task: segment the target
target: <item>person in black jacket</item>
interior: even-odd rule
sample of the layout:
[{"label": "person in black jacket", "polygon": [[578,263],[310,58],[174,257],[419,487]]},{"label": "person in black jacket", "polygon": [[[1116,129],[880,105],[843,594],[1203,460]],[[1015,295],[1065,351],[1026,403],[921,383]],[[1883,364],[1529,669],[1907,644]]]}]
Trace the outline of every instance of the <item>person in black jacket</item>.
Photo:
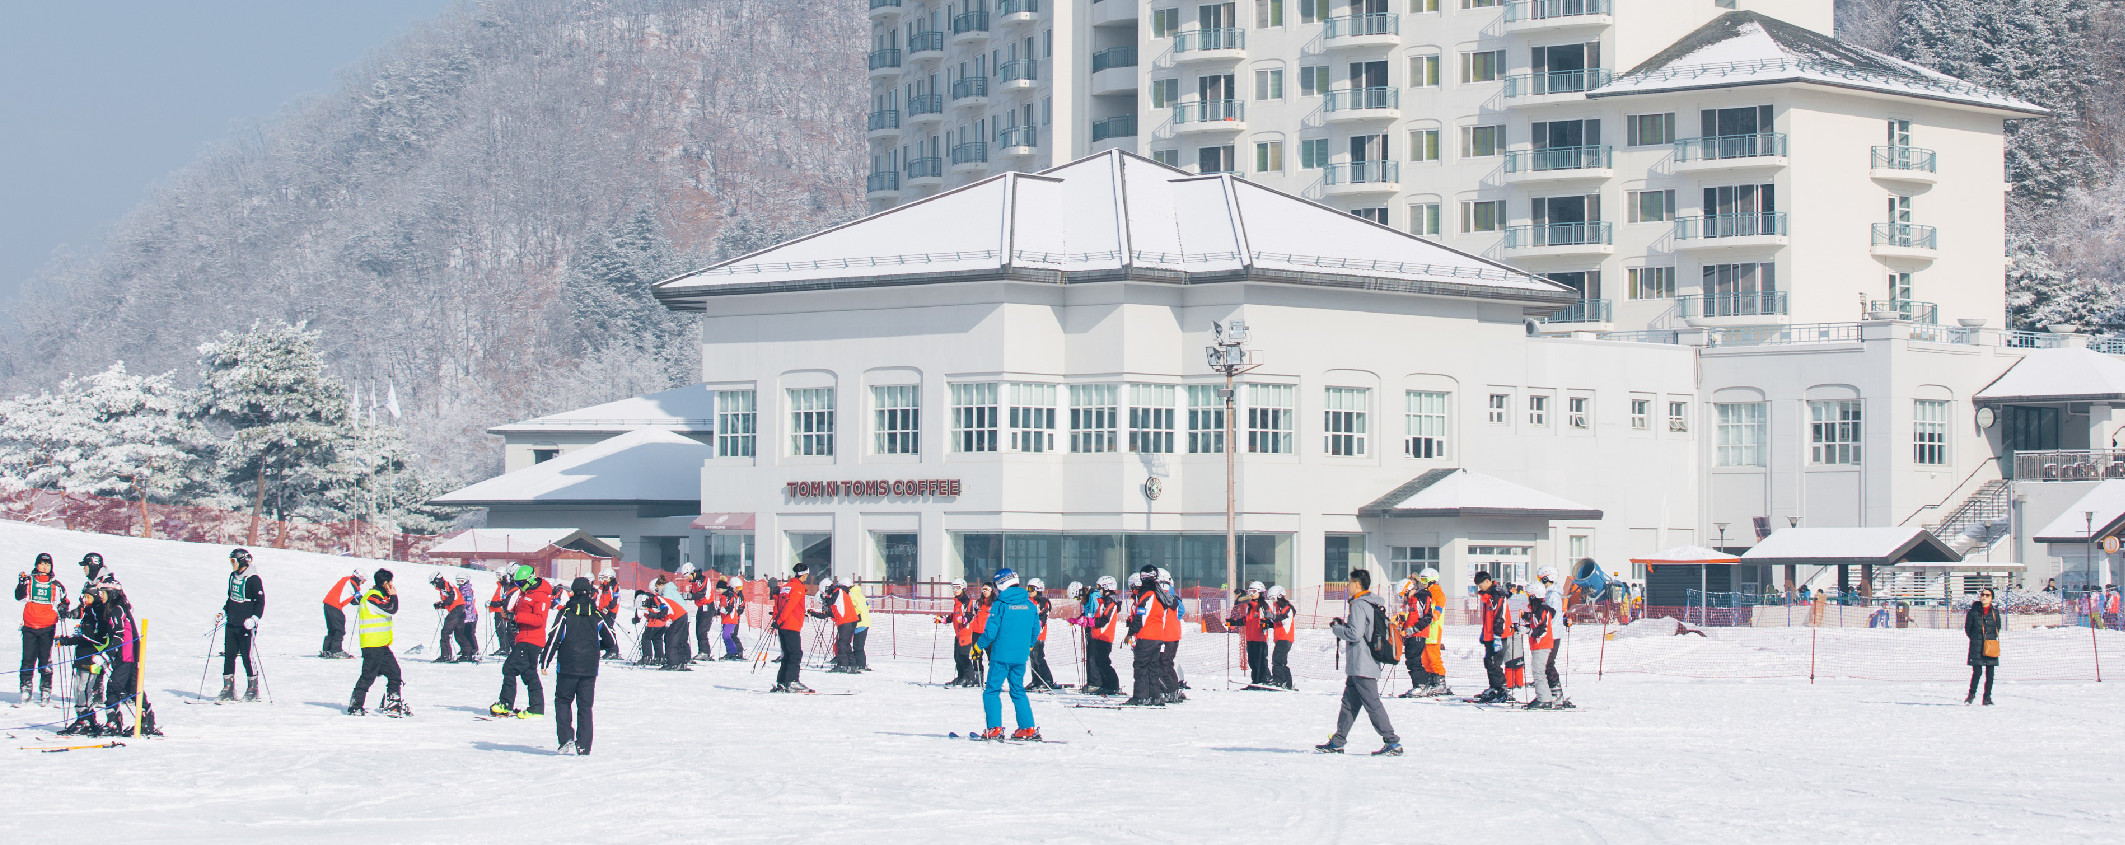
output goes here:
[{"label": "person in black jacket", "polygon": [[218,701],[235,701],[234,678],[236,662],[241,659],[247,683],[243,701],[257,701],[259,696],[259,682],[253,662],[252,644],[265,604],[262,581],[258,575],[248,573],[252,560],[252,554],[243,548],[235,548],[230,554],[231,571],[223,613],[225,629],[223,684]]},{"label": "person in black jacket", "polygon": [[1972,604],[1966,614],[1964,630],[1969,640],[1968,665],[1973,668],[1965,703],[1969,705],[1978,694],[1980,677],[1983,681],[1983,705],[1991,707],[1994,677],[1999,660],[1996,654],[1986,655],[1987,642],[1998,642],[2002,626],[2002,619],[1994,600],[1994,592],[1988,588],[1980,591],[1977,601]]},{"label": "person in black jacket", "polygon": [[94,713],[104,694],[107,677],[105,665],[109,662],[97,660],[118,645],[110,607],[104,603],[105,590],[97,589],[84,592],[76,611],[76,623],[74,633],[59,639],[61,643],[75,646],[76,652],[72,666],[75,718],[59,734],[93,736],[104,732]]},{"label": "person in black jacket", "polygon": [[543,665],[556,665],[554,693],[558,755],[589,755],[592,746],[595,687],[601,654],[604,619],[597,606],[596,595],[588,578],[578,576],[571,584],[570,595],[548,640]]}]

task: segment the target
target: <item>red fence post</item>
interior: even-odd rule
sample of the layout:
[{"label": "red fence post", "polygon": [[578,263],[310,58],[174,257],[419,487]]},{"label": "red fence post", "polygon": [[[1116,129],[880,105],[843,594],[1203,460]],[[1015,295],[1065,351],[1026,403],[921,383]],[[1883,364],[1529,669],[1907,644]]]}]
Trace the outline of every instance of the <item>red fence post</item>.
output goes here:
[{"label": "red fence post", "polygon": [[2095,664],[2095,677],[2097,684],[2102,682],[2100,667],[2100,653],[2096,633],[2097,629],[2096,625],[2095,614],[2090,614],[2091,646]]},{"label": "red fence post", "polygon": [[1602,678],[1605,667],[1605,646],[1608,639],[1608,629],[1609,619],[1604,616],[1603,623],[1603,628],[1602,641],[1597,658],[1597,680]]},{"label": "red fence post", "polygon": [[1811,684],[1815,683],[1816,671],[1817,637],[1819,629],[1811,628],[1811,643],[1810,660],[1809,679]]}]

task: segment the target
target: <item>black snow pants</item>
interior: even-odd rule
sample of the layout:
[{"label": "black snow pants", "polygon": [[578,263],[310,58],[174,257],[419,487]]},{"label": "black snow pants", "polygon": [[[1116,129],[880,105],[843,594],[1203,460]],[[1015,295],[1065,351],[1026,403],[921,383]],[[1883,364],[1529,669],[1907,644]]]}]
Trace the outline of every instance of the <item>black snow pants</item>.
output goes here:
[{"label": "black snow pants", "polygon": [[49,691],[52,685],[53,672],[51,662],[53,648],[55,627],[35,628],[23,627],[20,670],[17,676],[20,688],[26,690],[30,688],[31,672],[35,673],[42,690]]},{"label": "black snow pants", "polygon": [[325,632],[320,652],[321,655],[335,655],[343,652],[346,627],[346,615],[344,610],[329,604],[322,604],[325,623]]},{"label": "black snow pants", "polygon": [[777,630],[781,653],[776,683],[784,685],[798,682],[802,663],[802,653],[801,632],[784,629]]},{"label": "black snow pants", "polygon": [[533,644],[518,642],[513,644],[503,667],[503,679],[498,702],[511,709],[515,709],[516,689],[517,680],[521,678],[527,691],[529,713],[544,715],[544,692],[537,665],[541,649]]},{"label": "black snow pants", "polygon": [[593,709],[595,693],[596,675],[557,675],[554,687],[555,720],[558,744],[567,744],[573,742],[579,755],[586,755],[590,752],[593,736]]}]

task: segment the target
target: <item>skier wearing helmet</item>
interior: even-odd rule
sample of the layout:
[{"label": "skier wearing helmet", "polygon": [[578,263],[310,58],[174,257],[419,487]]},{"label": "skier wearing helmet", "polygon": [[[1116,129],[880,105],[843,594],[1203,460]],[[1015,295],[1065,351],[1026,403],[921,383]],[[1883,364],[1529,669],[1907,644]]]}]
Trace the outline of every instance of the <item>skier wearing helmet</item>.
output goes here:
[{"label": "skier wearing helmet", "polygon": [[49,553],[39,553],[34,560],[32,570],[19,575],[14,594],[17,601],[24,601],[21,626],[22,644],[20,668],[17,674],[20,686],[19,704],[28,704],[31,699],[33,674],[39,685],[39,703],[49,703],[53,674],[52,658],[58,621],[69,605],[66,591],[56,575],[54,560]]},{"label": "skier wearing helmet", "polygon": [[[1554,614],[1556,623],[1567,629],[1572,625],[1566,612],[1565,597],[1558,576],[1556,567],[1544,565],[1538,572],[1540,596],[1549,610]],[[1562,689],[1556,663],[1558,649],[1551,648],[1541,668],[1548,686],[1554,696],[1553,703],[1563,702]],[[1538,591],[1531,589],[1531,595]]]},{"label": "skier wearing helmet", "polygon": [[[544,688],[539,676],[538,663],[547,639],[547,618],[552,605],[553,586],[540,578],[530,564],[518,564],[510,578],[510,591],[504,602],[504,610],[511,618],[515,634],[503,666],[503,680],[497,703],[490,707],[490,715],[535,718],[544,717]],[[523,711],[515,709],[516,685],[521,678],[527,692],[529,707]]]},{"label": "skier wearing helmet", "polygon": [[346,608],[360,599],[364,589],[365,580],[358,571],[338,579],[322,600],[322,610],[326,624],[326,630],[319,657],[327,659],[345,659],[353,656],[344,651],[344,639],[346,628]]},{"label": "skier wearing helmet", "polygon": [[1288,661],[1295,635],[1296,609],[1287,599],[1285,589],[1281,586],[1272,586],[1268,588],[1264,606],[1264,621],[1270,626],[1274,643],[1270,668],[1271,684],[1287,690],[1295,688]]},{"label": "skier wearing helmet", "polygon": [[713,596],[706,576],[689,565],[681,569],[686,575],[684,591],[694,610],[695,654],[693,660],[706,661],[715,659],[713,653],[715,635],[712,610]]},{"label": "skier wearing helmet", "polygon": [[1235,603],[1225,621],[1227,625],[1241,634],[1245,645],[1244,658],[1249,674],[1249,686],[1268,686],[1272,679],[1269,661],[1267,627],[1264,623],[1263,595],[1265,588],[1261,581],[1250,583],[1235,599]]},{"label": "skier wearing helmet", "polygon": [[253,662],[252,648],[254,635],[262,616],[265,602],[262,581],[259,576],[248,572],[252,562],[252,554],[244,548],[236,548],[228,555],[231,567],[223,613],[225,630],[224,644],[223,685],[217,701],[235,701],[234,676],[236,662],[240,657],[248,683],[243,701],[258,701],[259,682]]},{"label": "skier wearing helmet", "polygon": [[1119,681],[1111,659],[1114,642],[1126,613],[1117,595],[1117,581],[1111,576],[1100,576],[1085,597],[1079,623],[1087,628],[1087,676],[1085,693],[1097,695],[1119,694]]},{"label": "skier wearing helmet", "polygon": [[851,578],[844,574],[826,582],[819,595],[820,602],[835,631],[833,659],[829,673],[853,674],[857,672],[855,665],[855,630],[857,619],[855,603],[849,591]]},{"label": "skier wearing helmet", "polygon": [[956,672],[955,678],[945,686],[974,686],[973,656],[974,638],[975,598],[964,579],[955,579],[951,584],[954,594],[954,605],[946,620],[951,624],[955,638],[953,656]]},{"label": "skier wearing helmet", "polygon": [[1012,570],[1005,568],[995,574],[991,585],[997,592],[976,645],[990,656],[991,668],[982,694],[987,728],[979,737],[991,740],[1003,740],[1001,696],[1003,686],[1008,682],[1017,729],[1009,738],[1013,740],[1039,741],[1041,737],[1034,721],[1023,680],[1040,625],[1040,613]]},{"label": "skier wearing helmet", "polygon": [[459,654],[456,662],[467,663],[479,663],[480,659],[477,635],[478,613],[476,604],[477,594],[469,577],[460,575],[455,581],[454,588],[459,601],[458,618]]},{"label": "skier wearing helmet", "polygon": [[1044,582],[1036,577],[1025,581],[1024,585],[1038,614],[1039,627],[1029,653],[1028,664],[1030,675],[1026,688],[1036,690],[1057,690],[1051,669],[1045,658],[1045,641],[1047,625],[1052,609],[1052,603],[1046,595]]},{"label": "skier wearing helmet", "polygon": [[1128,624],[1134,647],[1133,653],[1135,680],[1131,698],[1125,702],[1125,706],[1160,706],[1179,701],[1177,683],[1173,683],[1168,649],[1176,650],[1180,636],[1179,600],[1170,591],[1170,580],[1161,569],[1147,565],[1132,579],[1133,604]]}]

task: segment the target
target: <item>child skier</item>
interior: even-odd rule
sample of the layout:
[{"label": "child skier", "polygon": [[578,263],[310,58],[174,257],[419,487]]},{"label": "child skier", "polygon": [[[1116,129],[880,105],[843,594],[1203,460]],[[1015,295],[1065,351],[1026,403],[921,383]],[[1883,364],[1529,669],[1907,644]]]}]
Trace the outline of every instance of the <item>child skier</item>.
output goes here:
[{"label": "child skier", "polygon": [[1087,631],[1088,676],[1085,693],[1104,696],[1120,694],[1119,680],[1112,663],[1113,648],[1127,614],[1117,595],[1117,584],[1113,576],[1100,576],[1086,598],[1082,619]]},{"label": "child skier", "polygon": [[746,660],[744,650],[739,638],[739,629],[745,610],[744,603],[737,590],[726,582],[718,591],[716,615],[721,628],[725,651],[724,660]]},{"label": "child skier", "polygon": [[1541,667],[1546,666],[1555,646],[1554,629],[1556,614],[1541,594],[1529,593],[1528,608],[1521,617],[1527,632],[1530,655],[1529,672],[1535,691],[1534,699],[1526,705],[1526,709],[1556,709],[1571,706],[1564,702]]},{"label": "child skier", "polygon": [[1266,686],[1272,681],[1268,656],[1268,640],[1263,622],[1263,584],[1258,581],[1250,583],[1237,598],[1225,621],[1228,626],[1240,632],[1244,645],[1244,661],[1249,672],[1249,684],[1255,686]]},{"label": "child skier", "polygon": [[956,671],[955,679],[946,686],[973,686],[973,654],[975,634],[973,623],[976,615],[974,594],[963,579],[955,579],[951,584],[954,594],[954,606],[948,617],[954,633],[955,643],[953,654]]},{"label": "child skier", "polygon": [[1004,683],[1009,684],[1017,729],[1009,738],[1024,741],[1037,741],[1041,739],[1033,717],[1023,681],[1040,621],[1040,614],[1012,569],[1002,569],[995,574],[993,584],[1000,592],[987,617],[976,647],[989,656],[991,666],[983,693],[986,728],[980,738],[991,740],[1003,740],[1001,693]]},{"label": "child skier", "polygon": [[593,735],[593,708],[602,641],[603,615],[597,608],[597,596],[588,578],[578,576],[572,583],[569,598],[562,609],[541,666],[557,664],[554,694],[558,754],[586,756],[590,753]]},{"label": "child skier", "polygon": [[366,697],[374,681],[381,675],[387,683],[380,712],[393,716],[411,716],[402,698],[402,676],[392,648],[394,619],[399,603],[391,570],[379,568],[374,574],[374,587],[364,592],[357,607],[357,636],[362,655],[362,668],[346,711],[350,715],[366,715]]},{"label": "child skier", "polygon": [[259,681],[253,661],[252,644],[265,604],[262,580],[258,575],[248,573],[252,560],[251,552],[237,547],[229,555],[231,569],[223,612],[224,624],[223,686],[218,701],[235,701],[234,676],[236,662],[241,659],[247,683],[243,701],[258,701]]},{"label": "child skier", "polygon": [[1295,639],[1296,609],[1287,599],[1285,589],[1281,586],[1271,586],[1268,590],[1268,599],[1265,620],[1270,626],[1274,643],[1270,670],[1271,684],[1287,690],[1296,689],[1288,662],[1290,652]]},{"label": "child skier", "polygon": [[27,704],[31,700],[33,672],[38,683],[38,704],[49,704],[53,677],[52,658],[58,619],[69,603],[65,589],[54,573],[54,560],[49,553],[39,553],[34,560],[32,572],[20,573],[14,595],[17,601],[23,601],[21,633],[22,650],[18,677],[20,688],[19,704]]},{"label": "child skier", "polygon": [[1479,633],[1488,685],[1474,700],[1480,703],[1504,702],[1510,699],[1505,671],[1506,653],[1512,634],[1512,627],[1507,618],[1508,592],[1486,572],[1477,572],[1473,578],[1480,600],[1478,618]]},{"label": "child skier", "polygon": [[344,639],[346,628],[346,607],[358,600],[363,590],[364,581],[357,571],[338,579],[322,601],[322,611],[325,619],[326,629],[319,657],[327,659],[344,659],[352,656],[344,651]]}]

